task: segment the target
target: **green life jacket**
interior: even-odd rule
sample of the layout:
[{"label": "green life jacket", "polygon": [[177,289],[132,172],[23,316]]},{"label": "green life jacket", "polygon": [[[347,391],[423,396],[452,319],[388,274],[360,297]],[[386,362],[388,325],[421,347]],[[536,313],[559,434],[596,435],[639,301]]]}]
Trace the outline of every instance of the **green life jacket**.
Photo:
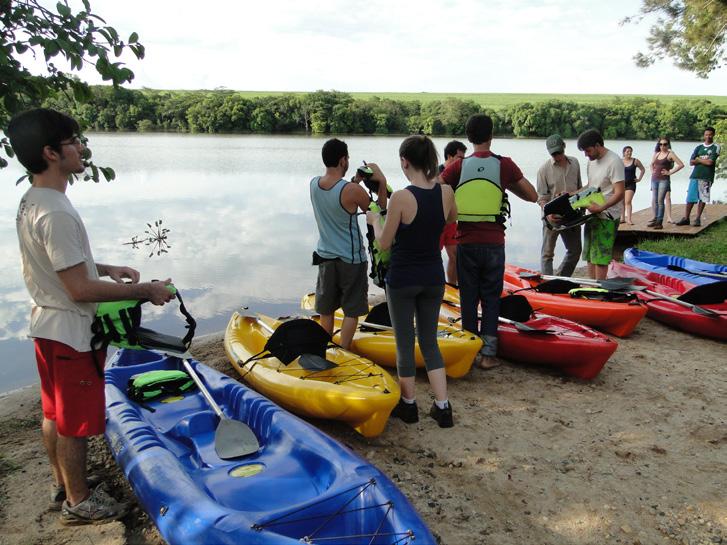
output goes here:
[{"label": "green life jacket", "polygon": [[[91,348],[94,359],[96,351],[111,345],[118,347],[139,350],[149,348],[142,343],[140,337],[154,335],[158,337],[167,337],[142,327],[141,326],[141,307],[148,300],[124,300],[100,303],[97,309],[96,316],[91,326],[92,335]],[[179,310],[186,319],[188,332],[180,342],[186,347],[190,346],[196,327],[196,322],[187,310],[178,290],[172,286],[168,286],[179,302]],[[97,369],[101,377],[103,366],[96,360]]]},{"label": "green life jacket", "polygon": [[492,155],[488,157],[469,156],[462,160],[460,178],[455,191],[455,201],[457,206],[459,222],[495,222],[503,224],[510,215],[510,208],[507,196],[502,187],[500,172],[500,156]]},{"label": "green life jacket", "polygon": [[600,206],[604,205],[606,201],[602,193],[600,188],[586,187],[575,194],[569,197],[570,204],[573,209],[586,208],[592,204],[596,204]]},{"label": "green life jacket", "polygon": [[568,291],[568,294],[573,298],[581,298],[611,302],[624,303],[628,303],[636,299],[636,295],[632,293],[619,292],[602,288],[592,287],[580,287]]},{"label": "green life jacket", "polygon": [[196,385],[194,381],[185,371],[179,370],[154,370],[135,375],[129,378],[127,385],[127,394],[128,398],[138,403],[154,413],[154,409],[145,405],[146,402],[165,396],[179,396],[195,389]]},{"label": "green life jacket", "polygon": [[[367,224],[367,234],[368,248],[371,259],[371,271],[369,276],[378,287],[385,288],[385,279],[390,261],[391,257],[391,249],[387,250],[383,250],[380,244],[375,238],[373,227]],[[370,211],[380,213],[380,219],[382,227],[385,221],[386,210],[382,211],[374,197],[372,189],[369,187],[369,192],[370,202],[368,207]],[[387,188],[388,198],[394,192],[388,183]]]}]

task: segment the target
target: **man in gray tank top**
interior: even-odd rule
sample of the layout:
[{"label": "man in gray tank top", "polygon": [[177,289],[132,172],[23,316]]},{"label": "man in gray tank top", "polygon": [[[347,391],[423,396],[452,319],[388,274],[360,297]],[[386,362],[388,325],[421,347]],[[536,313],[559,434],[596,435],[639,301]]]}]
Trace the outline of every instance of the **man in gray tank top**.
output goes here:
[{"label": "man in gray tank top", "polygon": [[[349,348],[358,323],[358,317],[368,314],[367,290],[368,285],[366,249],[358,220],[359,211],[366,213],[370,204],[369,195],[361,186],[343,179],[349,167],[348,149],[346,143],[336,138],[327,141],[322,148],[322,157],[326,170],[325,175],[314,177],[310,182],[310,196],[319,233],[319,239],[313,257],[313,264],[319,266],[316,293],[316,312],[320,314],[320,324],[332,335],[335,309],[342,308],[344,316],[341,332],[341,346],[345,349]],[[382,210],[386,208],[386,179],[377,164],[368,163],[374,173],[370,179],[379,183],[378,203]]]}]

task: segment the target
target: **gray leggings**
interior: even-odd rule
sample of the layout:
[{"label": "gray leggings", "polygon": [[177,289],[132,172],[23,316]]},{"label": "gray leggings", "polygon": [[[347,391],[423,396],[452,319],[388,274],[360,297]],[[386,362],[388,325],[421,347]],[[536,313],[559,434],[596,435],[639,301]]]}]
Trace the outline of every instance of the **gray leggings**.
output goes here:
[{"label": "gray leggings", "polygon": [[386,293],[389,312],[394,329],[397,352],[397,370],[399,377],[410,377],[415,376],[414,318],[416,314],[416,333],[427,371],[432,371],[445,367],[437,342],[438,319],[444,291],[444,285],[432,286],[409,286],[401,288],[395,288],[387,287]]}]

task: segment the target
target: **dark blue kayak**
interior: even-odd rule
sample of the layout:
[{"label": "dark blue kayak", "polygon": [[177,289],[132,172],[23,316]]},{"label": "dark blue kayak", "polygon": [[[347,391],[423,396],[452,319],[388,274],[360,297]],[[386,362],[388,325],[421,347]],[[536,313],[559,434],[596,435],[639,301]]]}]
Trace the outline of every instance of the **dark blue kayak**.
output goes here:
[{"label": "dark blue kayak", "polygon": [[191,364],[226,416],[249,425],[261,445],[257,452],[237,459],[223,460],[218,457],[214,445],[218,419],[197,388],[179,396],[137,404],[126,396],[130,376],[152,370],[183,370],[180,359],[146,351],[120,350],[111,358],[106,373],[107,439],[114,457],[130,483],[141,505],[170,545],[339,544],[401,545],[437,543],[422,520],[398,488],[378,469],[320,431],[227,376],[191,359]]},{"label": "dark blue kayak", "polygon": [[714,264],[666,254],[660,254],[634,248],[627,248],[624,252],[623,259],[624,263],[644,270],[651,271],[681,279],[696,285],[700,285],[727,280],[727,266]]}]

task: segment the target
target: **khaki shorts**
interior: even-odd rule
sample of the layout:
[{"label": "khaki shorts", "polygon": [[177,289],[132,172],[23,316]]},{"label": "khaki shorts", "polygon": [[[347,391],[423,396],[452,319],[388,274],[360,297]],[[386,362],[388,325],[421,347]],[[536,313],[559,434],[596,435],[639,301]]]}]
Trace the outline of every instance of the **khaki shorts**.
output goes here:
[{"label": "khaki shorts", "polygon": [[345,316],[350,317],[357,317],[367,315],[369,310],[367,298],[368,284],[367,267],[369,263],[349,264],[338,259],[323,262],[319,266],[316,290],[316,299],[315,308],[317,313],[324,315],[332,315],[336,309],[342,308]]},{"label": "khaki shorts", "polygon": [[613,249],[619,224],[619,220],[594,218],[585,223],[582,259],[590,263],[597,265],[609,265],[612,259]]}]

